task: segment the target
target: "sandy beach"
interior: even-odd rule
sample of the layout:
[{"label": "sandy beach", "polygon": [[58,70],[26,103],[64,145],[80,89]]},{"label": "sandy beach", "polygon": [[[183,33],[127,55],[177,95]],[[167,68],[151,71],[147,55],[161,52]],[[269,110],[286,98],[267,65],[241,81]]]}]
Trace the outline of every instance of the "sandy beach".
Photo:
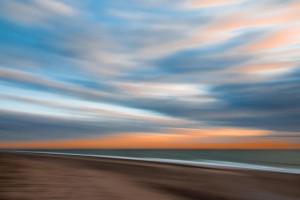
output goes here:
[{"label": "sandy beach", "polygon": [[248,200],[252,199],[257,200],[263,199],[274,200],[295,200],[300,198],[300,175],[283,173],[241,169],[233,169],[221,167],[200,167],[161,163],[157,163],[146,161],[138,161],[104,158],[58,155],[53,155],[26,153],[0,153],[0,200],[21,199],[27,200],[32,199],[79,199],[90,200],[94,199],[109,200],[174,200],[188,199],[207,200],[236,200],[241,199]]}]

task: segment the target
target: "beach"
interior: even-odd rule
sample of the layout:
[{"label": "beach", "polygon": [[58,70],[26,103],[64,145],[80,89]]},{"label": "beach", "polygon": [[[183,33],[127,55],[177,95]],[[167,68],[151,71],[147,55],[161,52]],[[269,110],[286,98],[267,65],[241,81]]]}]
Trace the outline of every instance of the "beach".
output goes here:
[{"label": "beach", "polygon": [[300,175],[297,174],[225,167],[189,166],[191,165],[134,160],[63,155],[27,153],[2,153],[0,155],[0,200],[21,199],[81,199],[88,200],[92,199],[111,200],[153,200],[172,200],[190,199],[205,200],[239,200],[237,199],[248,200],[253,199],[257,200],[270,199],[295,200],[300,198]]}]

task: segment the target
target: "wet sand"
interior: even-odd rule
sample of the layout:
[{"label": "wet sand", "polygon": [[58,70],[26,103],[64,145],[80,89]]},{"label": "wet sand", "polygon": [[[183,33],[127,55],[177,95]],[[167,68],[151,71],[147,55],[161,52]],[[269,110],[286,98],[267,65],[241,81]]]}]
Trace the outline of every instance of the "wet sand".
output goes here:
[{"label": "wet sand", "polygon": [[106,200],[182,200],[186,199],[207,200],[235,200],[239,199],[252,200],[296,200],[300,199],[300,175],[275,172],[271,172],[241,169],[235,169],[216,167],[200,167],[171,164],[158,163],[146,161],[139,161],[105,158],[99,158],[75,156],[55,155],[24,153],[0,153],[0,200],[23,200],[60,199],[91,200],[95,199]]}]

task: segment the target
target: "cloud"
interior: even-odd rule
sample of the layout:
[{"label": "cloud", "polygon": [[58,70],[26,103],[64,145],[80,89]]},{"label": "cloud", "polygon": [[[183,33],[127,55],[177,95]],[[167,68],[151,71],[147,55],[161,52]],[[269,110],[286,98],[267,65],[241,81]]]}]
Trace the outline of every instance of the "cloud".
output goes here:
[{"label": "cloud", "polygon": [[[199,1],[166,0],[162,1],[139,1],[129,0],[118,2],[108,0],[75,2],[67,0],[53,1],[30,0],[32,1],[4,1],[0,3],[0,23],[4,30],[0,32],[0,69],[2,122],[0,134],[1,140],[25,140],[68,139],[121,132],[142,133],[152,131],[162,134],[168,134],[171,128],[194,129],[232,127],[231,132],[236,129],[260,130],[290,134],[300,130],[298,121],[299,117],[299,54],[299,1],[283,1],[271,0],[260,2],[227,0]],[[242,131],[245,138],[248,134]]]},{"label": "cloud", "polygon": [[90,90],[79,85],[72,84],[60,81],[52,80],[47,78],[32,74],[20,71],[21,70],[15,70],[4,68],[0,68],[0,73],[1,81],[4,82],[8,83],[12,85],[16,85],[22,87],[35,90],[46,90],[50,92],[63,94],[68,94],[71,96],[78,96],[83,98],[84,96],[88,96],[93,98],[110,95],[108,93],[95,90]]},{"label": "cloud", "polygon": [[240,2],[237,0],[188,0],[187,3],[188,7],[195,8],[211,7],[218,6],[223,6],[232,4]]},{"label": "cloud", "polygon": [[76,12],[75,8],[60,1],[55,0],[45,1],[39,0],[25,1],[16,0],[18,1],[2,1],[1,6],[2,15],[6,16],[15,21],[20,22],[25,25],[29,23],[30,24],[36,24],[43,25],[44,22],[50,19],[54,15],[74,15]]},{"label": "cloud", "polygon": [[50,10],[57,13],[68,15],[74,14],[75,13],[75,9],[73,7],[63,3],[60,1],[55,0],[47,1],[39,0],[35,0],[36,4],[43,8],[47,9],[45,10]]},{"label": "cloud", "polygon": [[145,121],[137,120],[132,121],[129,119],[118,120],[117,118],[109,120],[90,120],[76,119],[76,117],[71,117],[65,118],[44,116],[19,112],[15,112],[2,110],[0,112],[1,125],[0,123],[1,130],[0,135],[2,141],[19,140],[19,141],[26,140],[39,140],[73,138],[81,138],[113,133],[118,132],[138,132],[159,131],[164,129],[157,124]]},{"label": "cloud", "polygon": [[185,118],[194,121],[198,121],[199,125],[220,126],[248,127],[278,131],[298,131],[300,127],[298,121],[299,116],[298,111],[300,108],[300,97],[296,89],[299,88],[299,79],[297,78],[298,71],[293,71],[282,76],[275,81],[266,81],[242,83],[220,84],[216,84],[208,90],[208,94],[216,101],[201,102],[201,101],[188,102],[188,98],[178,98],[174,99],[142,98],[133,102],[127,102],[127,105],[149,110],[154,110],[170,116]]}]

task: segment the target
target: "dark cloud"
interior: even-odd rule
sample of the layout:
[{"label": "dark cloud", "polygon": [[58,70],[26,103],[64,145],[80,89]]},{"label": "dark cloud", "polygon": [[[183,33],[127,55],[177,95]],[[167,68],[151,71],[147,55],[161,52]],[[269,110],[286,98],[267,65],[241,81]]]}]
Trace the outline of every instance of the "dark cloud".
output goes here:
[{"label": "dark cloud", "polygon": [[163,130],[157,125],[139,120],[131,121],[125,119],[121,120],[99,121],[76,119],[76,117],[53,117],[30,114],[7,111],[0,111],[0,136],[2,141],[17,140],[39,140],[56,139],[77,138],[81,138],[115,133],[137,132],[149,132]]},{"label": "dark cloud", "polygon": [[300,127],[300,95],[298,91],[300,87],[300,81],[296,74],[300,73],[295,71],[290,74],[277,79],[277,80],[249,83],[222,84],[212,87],[211,92],[213,97],[220,101],[212,103],[204,104],[201,102],[189,102],[184,99],[140,99],[127,105],[161,112],[171,116],[186,118],[195,121],[204,122],[212,126],[223,126],[246,127],[279,131],[299,131]]},{"label": "dark cloud", "polygon": [[[262,33],[257,31],[253,32],[250,31],[243,34],[241,34],[229,40],[215,44],[180,50],[169,55],[157,59],[149,63],[144,64],[145,67],[136,69],[127,74],[126,78],[132,80],[153,80],[169,78],[171,76],[180,74],[183,77],[186,73],[188,76],[184,82],[195,82],[193,81],[201,82],[201,79],[206,79],[204,78],[211,75],[207,73],[213,73],[217,71],[221,71],[227,68],[233,67],[247,62],[253,58],[252,54],[244,55],[234,55],[230,56],[222,55],[224,52],[229,51],[241,45],[245,45],[262,36]],[[181,82],[180,77],[176,77],[172,82]],[[222,73],[218,74],[214,74],[213,78],[217,79]],[[201,73],[205,75],[202,77]]]}]

